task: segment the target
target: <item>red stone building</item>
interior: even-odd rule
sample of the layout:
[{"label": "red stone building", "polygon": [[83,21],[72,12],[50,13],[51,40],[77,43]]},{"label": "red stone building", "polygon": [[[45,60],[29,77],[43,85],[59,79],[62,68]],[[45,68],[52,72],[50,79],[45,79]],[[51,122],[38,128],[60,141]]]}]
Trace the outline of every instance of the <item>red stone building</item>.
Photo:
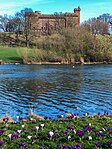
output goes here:
[{"label": "red stone building", "polygon": [[40,35],[48,35],[58,32],[63,28],[67,28],[70,27],[74,28],[75,27],[79,27],[80,25],[80,7],[76,8],[74,8],[74,12],[72,13],[68,12],[64,13],[48,14],[40,14],[42,13],[38,11],[32,12],[26,12],[25,17],[25,24],[27,32],[31,33],[29,34]]}]

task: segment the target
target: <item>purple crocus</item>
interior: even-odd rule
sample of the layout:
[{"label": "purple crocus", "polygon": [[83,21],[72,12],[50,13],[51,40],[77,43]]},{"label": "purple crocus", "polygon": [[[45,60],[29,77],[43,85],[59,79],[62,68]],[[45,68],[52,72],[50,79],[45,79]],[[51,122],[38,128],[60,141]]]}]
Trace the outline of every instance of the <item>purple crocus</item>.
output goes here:
[{"label": "purple crocus", "polygon": [[104,136],[104,132],[102,131],[100,131],[99,134],[99,136]]},{"label": "purple crocus", "polygon": [[67,129],[72,130],[73,130],[75,129],[71,126],[67,126]]},{"label": "purple crocus", "polygon": [[111,134],[112,134],[112,130],[110,129],[108,129],[108,133]]},{"label": "purple crocus", "polygon": [[45,147],[45,149],[50,149],[47,147]]},{"label": "purple crocus", "polygon": [[17,139],[21,137],[17,134],[12,134],[12,139],[14,139],[12,140]]},{"label": "purple crocus", "polygon": [[108,143],[107,141],[108,145],[112,145],[112,141],[108,141]]},{"label": "purple crocus", "polygon": [[85,127],[84,125],[84,130],[87,131],[91,131],[92,130],[91,126],[87,125]]},{"label": "purple crocus", "polygon": [[4,133],[6,131],[2,129],[1,131],[0,129],[0,133]]},{"label": "purple crocus", "polygon": [[66,144],[62,144],[62,148],[65,149],[66,148]]},{"label": "purple crocus", "polygon": [[5,143],[3,141],[0,141],[0,146],[1,146]]},{"label": "purple crocus", "polygon": [[44,117],[45,121],[46,120],[50,118],[47,116]]},{"label": "purple crocus", "polygon": [[81,145],[80,144],[76,144],[74,148],[75,149],[82,149]]},{"label": "purple crocus", "polygon": [[57,149],[61,149],[61,146],[58,144],[56,148]]},{"label": "purple crocus", "polygon": [[104,136],[104,132],[102,131],[98,132],[96,132],[94,133],[98,136],[102,136],[100,137]]},{"label": "purple crocus", "polygon": [[17,118],[19,121],[23,120],[23,117],[19,116],[17,116]]},{"label": "purple crocus", "polygon": [[95,143],[96,147],[100,147],[100,143],[98,142]]},{"label": "purple crocus", "polygon": [[68,133],[68,130],[66,130],[62,133],[65,135],[69,134]]},{"label": "purple crocus", "polygon": [[79,137],[82,137],[85,133],[85,132],[81,130],[77,130],[77,133]]},{"label": "purple crocus", "polygon": [[63,115],[58,115],[58,117],[57,115],[58,119],[63,119]]},{"label": "purple crocus", "polygon": [[68,145],[68,149],[72,149],[74,147],[72,145]]},{"label": "purple crocus", "polygon": [[53,137],[53,138],[58,139],[60,136],[57,134],[56,133]]},{"label": "purple crocus", "polygon": [[18,144],[24,148],[27,148],[27,145],[23,142],[19,142]]}]

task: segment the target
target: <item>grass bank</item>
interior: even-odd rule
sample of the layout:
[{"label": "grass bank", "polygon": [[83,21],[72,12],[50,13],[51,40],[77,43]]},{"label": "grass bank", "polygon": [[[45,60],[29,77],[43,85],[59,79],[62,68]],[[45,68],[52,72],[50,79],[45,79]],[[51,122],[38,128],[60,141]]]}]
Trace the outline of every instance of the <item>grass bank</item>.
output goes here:
[{"label": "grass bank", "polygon": [[[4,64],[5,63],[17,63],[34,64],[46,64],[53,63],[58,64],[58,63],[63,61],[63,53],[61,52],[57,52],[54,50],[46,50],[38,49],[34,49],[19,47],[14,47],[0,46],[0,62]],[[66,64],[66,61],[65,62]]]},{"label": "grass bank", "polygon": [[5,63],[21,63],[22,61],[22,56],[17,52],[20,51],[18,48],[14,47],[0,46],[0,60]]},{"label": "grass bank", "polygon": [[46,115],[45,120],[38,120],[38,118],[34,117],[30,117],[26,120],[22,120],[22,117],[18,117],[18,122],[9,123],[7,117],[4,117],[2,123],[0,123],[0,147],[3,149],[24,149],[22,148],[31,149],[112,149],[112,115],[109,116],[107,111],[105,114],[101,116],[99,112],[98,115],[90,116],[89,117],[86,113],[83,117],[79,117],[75,114],[69,114],[67,118],[65,118],[61,115],[58,116],[58,120],[53,120],[47,116]]}]

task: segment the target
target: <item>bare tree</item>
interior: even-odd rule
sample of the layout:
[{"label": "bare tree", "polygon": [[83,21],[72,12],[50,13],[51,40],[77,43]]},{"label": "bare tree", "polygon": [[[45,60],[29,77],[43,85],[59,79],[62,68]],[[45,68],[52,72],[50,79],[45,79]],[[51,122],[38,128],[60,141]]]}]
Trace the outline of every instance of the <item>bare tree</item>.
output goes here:
[{"label": "bare tree", "polygon": [[7,32],[7,27],[9,20],[8,16],[7,15],[6,13],[3,17],[1,14],[0,19],[0,30],[3,32]]},{"label": "bare tree", "polygon": [[88,30],[92,32],[92,33],[96,35],[97,34],[108,34],[109,32],[109,27],[107,22],[105,22],[102,20],[94,18],[93,18],[91,19],[90,19],[84,22],[82,25],[83,26]]}]

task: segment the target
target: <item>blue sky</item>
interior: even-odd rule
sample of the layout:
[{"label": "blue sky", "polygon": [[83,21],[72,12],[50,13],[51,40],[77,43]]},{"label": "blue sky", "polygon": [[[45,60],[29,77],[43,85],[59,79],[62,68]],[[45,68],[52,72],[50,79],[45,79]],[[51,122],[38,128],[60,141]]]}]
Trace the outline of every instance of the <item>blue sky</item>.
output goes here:
[{"label": "blue sky", "polygon": [[32,8],[35,12],[35,10],[39,10],[43,13],[47,13],[62,12],[73,12],[74,7],[76,7],[80,6],[81,8],[81,22],[82,22],[87,19],[92,17],[96,17],[104,13],[110,13],[112,16],[112,0],[0,0],[0,15],[7,14],[13,15],[16,12],[22,10],[20,9],[28,8]]}]

